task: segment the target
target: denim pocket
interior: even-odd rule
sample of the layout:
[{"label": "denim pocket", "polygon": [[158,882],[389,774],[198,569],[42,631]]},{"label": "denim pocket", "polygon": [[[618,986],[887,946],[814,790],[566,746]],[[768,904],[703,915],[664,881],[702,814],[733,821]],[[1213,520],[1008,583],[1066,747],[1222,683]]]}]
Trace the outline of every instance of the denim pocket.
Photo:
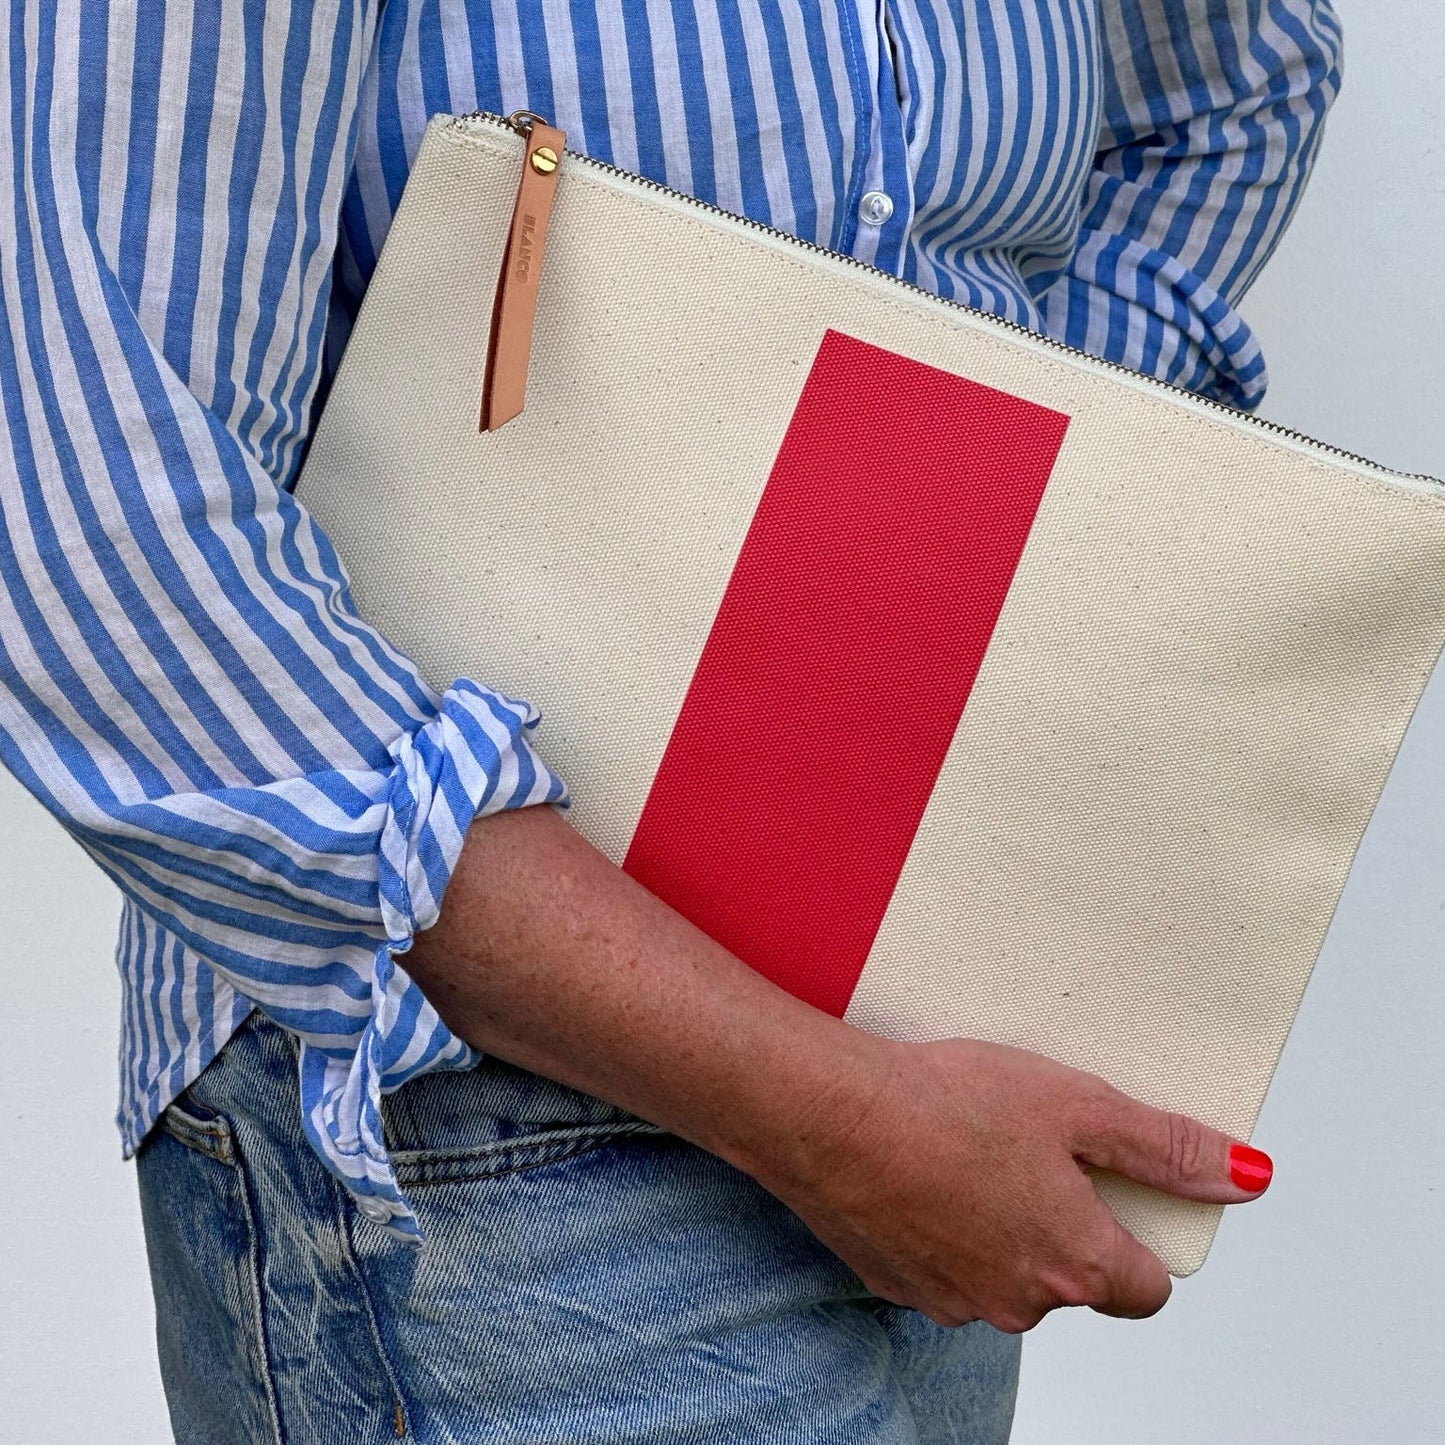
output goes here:
[{"label": "denim pocket", "polygon": [[175,1440],[181,1445],[216,1445],[220,1442],[280,1442],[281,1436],[262,1323],[258,1240],[246,1171],[229,1120],[186,1093],[170,1104],[137,1156],[142,1219],[155,1297],[158,1354]]},{"label": "denim pocket", "polygon": [[512,1174],[565,1160],[632,1136],[655,1136],[665,1132],[656,1126],[642,1121],[553,1129],[502,1141],[488,1146],[392,1151],[390,1157],[400,1186],[409,1189],[430,1184],[469,1182],[499,1175]]},{"label": "denim pocket", "polygon": [[665,1131],[610,1103],[488,1056],[471,1070],[423,1075],[384,1097],[382,1108],[386,1141],[398,1181],[403,1188],[464,1181],[514,1173],[564,1160],[634,1136],[657,1135]]}]

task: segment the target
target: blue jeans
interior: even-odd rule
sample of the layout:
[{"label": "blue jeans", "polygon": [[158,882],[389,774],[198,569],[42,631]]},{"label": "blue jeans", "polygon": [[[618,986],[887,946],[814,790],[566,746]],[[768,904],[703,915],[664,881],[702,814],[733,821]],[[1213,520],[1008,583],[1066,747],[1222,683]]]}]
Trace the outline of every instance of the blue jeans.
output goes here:
[{"label": "blue jeans", "polygon": [[294,1047],[287,1033],[255,1014],[152,1132],[137,1161],[154,1290],[161,1369],[177,1445],[396,1445],[396,1441],[583,1445],[587,1442],[773,1445],[998,1445],[1010,1435],[1020,1341],[979,1322],[952,1331],[879,1299],[789,1211],[747,1176],[702,1150],[601,1101],[488,1057],[473,1071],[422,1076],[386,1098],[386,1127],[398,1173],[427,1237],[421,1248],[390,1240],[356,1210],[309,1150],[298,1128]]}]

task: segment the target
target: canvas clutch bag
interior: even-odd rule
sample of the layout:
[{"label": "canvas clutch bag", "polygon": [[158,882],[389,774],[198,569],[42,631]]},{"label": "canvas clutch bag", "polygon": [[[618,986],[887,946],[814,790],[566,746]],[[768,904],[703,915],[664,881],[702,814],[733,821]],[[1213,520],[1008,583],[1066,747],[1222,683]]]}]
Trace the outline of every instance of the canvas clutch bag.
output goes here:
[{"label": "canvas clutch bag", "polygon": [[[569,152],[554,169],[550,224],[529,234],[515,201],[529,141],[493,116],[430,123],[313,441],[298,488],[347,565],[358,606],[442,688],[468,675],[540,707],[539,750],[571,785],[573,823],[595,845],[757,969],[859,1027],[904,1039],[973,1036],[1027,1047],[1102,1075],[1130,1093],[1247,1139],[1361,837],[1445,634],[1445,503],[1438,483],[1398,474],[1061,346],[871,269]],[[1096,1183],[1123,1223],[1178,1275],[1199,1267],[1221,1212],[1099,1173]],[[492,315],[505,250],[509,272],[538,282],[522,413],[493,431],[478,430],[479,388],[501,370]]]}]

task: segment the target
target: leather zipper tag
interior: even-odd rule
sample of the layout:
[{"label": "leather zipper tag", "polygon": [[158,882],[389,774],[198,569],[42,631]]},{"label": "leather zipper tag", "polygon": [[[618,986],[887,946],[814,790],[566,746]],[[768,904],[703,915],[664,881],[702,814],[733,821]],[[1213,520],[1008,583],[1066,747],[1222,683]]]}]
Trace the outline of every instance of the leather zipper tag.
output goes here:
[{"label": "leather zipper tag", "polygon": [[512,219],[494,299],[480,411],[479,431],[494,431],[523,411],[535,309],[547,230],[565,139],[563,131],[535,120],[526,132],[526,147]]}]

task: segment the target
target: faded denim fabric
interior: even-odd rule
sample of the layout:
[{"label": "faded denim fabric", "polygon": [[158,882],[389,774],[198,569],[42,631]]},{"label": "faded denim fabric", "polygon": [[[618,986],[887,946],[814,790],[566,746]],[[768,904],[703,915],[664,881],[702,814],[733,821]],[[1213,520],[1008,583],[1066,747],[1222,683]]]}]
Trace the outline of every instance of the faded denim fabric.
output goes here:
[{"label": "faded denim fabric", "polygon": [[953,1331],[879,1299],[785,1207],[729,1164],[611,1105],[488,1057],[472,1071],[423,1075],[385,1098],[387,1142],[427,1240],[420,1248],[397,1241],[364,1216],[300,1135],[294,1038],[256,1014],[168,1111],[139,1154],[141,1199],[154,1285],[162,1373],[178,1445],[346,1445],[634,1442],[638,1445],[1000,1445],[1010,1435],[1021,1341],[978,1322]]}]

